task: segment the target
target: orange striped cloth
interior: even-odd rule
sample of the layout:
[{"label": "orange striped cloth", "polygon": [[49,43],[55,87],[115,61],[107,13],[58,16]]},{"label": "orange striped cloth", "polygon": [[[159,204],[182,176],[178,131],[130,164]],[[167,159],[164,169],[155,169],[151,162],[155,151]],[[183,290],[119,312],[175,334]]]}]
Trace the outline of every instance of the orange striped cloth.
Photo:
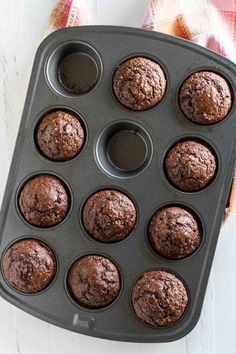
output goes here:
[{"label": "orange striped cloth", "polygon": [[[152,30],[159,31],[184,38],[211,49],[223,55],[236,62],[236,0],[150,0],[144,20],[142,24],[142,28]],[[60,28],[73,26],[93,24],[91,18],[86,8],[86,0],[58,0],[52,12],[45,32],[45,36],[55,30]]]},{"label": "orange striped cloth", "polygon": [[150,0],[144,20],[142,24],[142,28],[151,30],[160,31],[186,39],[190,40],[198,44],[213,50],[236,62],[236,1],[234,0]]},{"label": "orange striped cloth", "polygon": [[44,37],[45,37],[55,30],[66,27],[70,27],[82,25],[89,25],[93,24],[89,13],[86,7],[86,4],[84,0],[58,0],[53,10],[49,19],[48,24],[46,28],[44,33]]}]

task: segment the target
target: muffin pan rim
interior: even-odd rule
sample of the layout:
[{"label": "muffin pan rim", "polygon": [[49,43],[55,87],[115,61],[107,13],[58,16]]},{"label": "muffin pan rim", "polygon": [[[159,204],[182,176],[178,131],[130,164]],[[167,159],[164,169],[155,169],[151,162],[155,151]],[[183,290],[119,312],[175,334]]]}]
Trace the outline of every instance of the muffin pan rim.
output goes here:
[{"label": "muffin pan rim", "polygon": [[[192,125],[196,127],[196,126],[201,128],[200,129],[206,130],[208,128],[214,128],[223,125],[227,120],[232,119],[233,114],[232,114],[235,109],[236,105],[236,91],[235,86],[231,78],[224,72],[220,72],[217,68],[213,68],[209,66],[201,66],[193,70],[190,70],[187,75],[186,74],[178,84],[176,90],[175,99],[176,97],[176,108],[183,119]],[[187,79],[193,74],[202,72],[204,71],[211,72],[217,74],[224,79],[227,83],[228,84],[231,95],[231,105],[229,110],[227,114],[224,118],[217,122],[209,124],[203,124],[195,122],[188,118],[181,109],[180,107],[180,103],[179,94],[182,86]]]},{"label": "muffin pan rim", "polygon": [[[103,73],[103,63],[101,55],[100,55],[98,50],[92,45],[88,42],[84,42],[76,39],[73,40],[69,39],[71,40],[66,40],[62,42],[52,50],[51,51],[50,55],[48,55],[44,63],[44,77],[50,89],[51,89],[58,95],[63,97],[67,99],[78,99],[81,97],[87,96],[88,95],[95,91],[102,79]],[[88,48],[94,53],[97,58],[96,63],[98,67],[98,77],[96,82],[92,89],[88,91],[81,94],[74,94],[71,92],[66,90],[64,86],[61,84],[59,78],[58,81],[59,86],[62,91],[56,89],[54,83],[53,85],[50,79],[49,68],[49,67],[52,63],[51,62],[56,53],[63,49],[65,47],[69,47],[74,45],[80,45],[84,46]],[[57,70],[59,69],[59,63]],[[72,54],[72,52],[69,53]],[[66,57],[65,55],[64,58]],[[60,62],[61,63],[62,59]]]},{"label": "muffin pan rim", "polygon": [[[0,271],[3,278],[7,286],[12,290],[22,296],[26,296],[28,297],[40,295],[45,292],[57,281],[60,271],[59,259],[56,252],[55,248],[47,241],[41,238],[37,235],[29,236],[20,236],[18,237],[14,240],[9,243],[4,249],[1,256],[0,261]],[[25,240],[35,240],[40,242],[45,245],[49,248],[53,254],[55,261],[56,265],[56,269],[55,274],[51,281],[46,287],[41,290],[37,292],[31,293],[27,293],[19,290],[13,287],[7,280],[4,273],[3,268],[3,263],[4,257],[9,248],[18,242]]]},{"label": "muffin pan rim", "polygon": [[[18,216],[22,221],[25,224],[29,227],[41,232],[45,231],[54,230],[58,227],[65,223],[70,216],[73,208],[74,201],[72,189],[67,181],[67,180],[56,172],[50,172],[46,170],[39,170],[27,175],[26,176],[18,185],[15,191],[14,201],[15,207],[16,212]],[[41,175],[47,175],[58,178],[62,183],[63,188],[64,187],[68,197],[69,202],[69,206],[66,215],[62,221],[50,227],[43,227],[32,224],[31,224],[25,219],[20,210],[19,203],[19,197],[21,192],[23,188],[27,183],[28,182],[35,177],[39,176],[43,176]]]},{"label": "muffin pan rim", "polygon": [[[206,228],[204,219],[198,210],[187,202],[180,201],[174,202],[169,200],[169,201],[159,204],[146,222],[145,225],[145,239],[146,243],[149,247],[150,251],[157,257],[167,262],[169,261],[171,265],[172,264],[187,261],[185,262],[190,262],[195,255],[199,252],[200,252],[202,247],[203,247],[206,240],[207,235],[206,234]],[[150,224],[152,219],[158,211],[160,211],[165,208],[167,208],[168,207],[179,207],[184,209],[188,211],[195,219],[199,227],[201,234],[201,239],[200,243],[196,249],[191,253],[183,257],[179,258],[170,258],[163,256],[155,250],[151,243],[149,231]]]},{"label": "muffin pan rim", "polygon": [[[84,252],[80,254],[75,258],[69,262],[66,263],[68,263],[64,273],[63,280],[63,285],[67,296],[72,303],[78,308],[91,314],[93,313],[97,313],[105,311],[110,309],[120,298],[121,297],[124,290],[124,275],[121,268],[118,263],[114,258],[102,251],[95,251],[91,252]],[[112,302],[105,306],[97,308],[90,308],[82,305],[74,299],[73,295],[70,292],[67,280],[70,269],[71,269],[75,262],[87,256],[92,256],[94,255],[103,257],[111,261],[116,267],[118,271],[120,283],[120,287],[119,292],[117,296]]]}]

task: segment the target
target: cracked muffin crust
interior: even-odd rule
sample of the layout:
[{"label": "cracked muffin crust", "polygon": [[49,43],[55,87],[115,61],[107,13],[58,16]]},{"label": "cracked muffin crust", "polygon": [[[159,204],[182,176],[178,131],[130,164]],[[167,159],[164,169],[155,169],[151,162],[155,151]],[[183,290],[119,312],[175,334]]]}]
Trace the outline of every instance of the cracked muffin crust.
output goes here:
[{"label": "cracked muffin crust", "polygon": [[69,207],[69,199],[66,191],[61,181],[57,178],[53,176],[49,175],[40,175],[35,177],[34,177],[25,184],[20,193],[19,200],[19,208],[23,216],[30,224],[35,225],[41,227],[50,227],[56,225],[62,221],[66,217]]},{"label": "cracked muffin crust", "polygon": [[2,267],[5,278],[10,285],[17,290],[28,294],[32,294],[40,291],[46,288],[52,281],[56,273],[56,261],[53,253],[48,246],[46,246],[43,242],[33,239],[24,239],[16,242],[8,249],[4,255],[2,262]]},{"label": "cracked muffin crust", "polygon": [[149,234],[151,245],[157,253],[164,257],[172,259],[179,259],[187,256],[194,252],[201,242],[201,230],[198,222],[192,214],[184,208],[175,206],[166,207],[156,212],[151,221],[149,227]]},{"label": "cracked muffin crust", "polygon": [[85,135],[84,130],[78,118],[70,113],[63,111],[59,110],[47,114],[43,117],[37,129],[37,135],[36,133],[37,144],[41,152],[48,158],[52,160],[61,161],[65,161],[71,159],[77,155],[80,151],[84,143]]},{"label": "cracked muffin crust", "polygon": [[165,160],[165,167],[167,175],[172,184],[178,188],[183,191],[189,192],[193,192],[198,191],[204,188],[211,183],[215,176],[217,167],[217,163],[216,158],[209,148],[203,144],[197,141],[193,140],[187,140],[177,143],[169,152]]},{"label": "cracked muffin crust", "polygon": [[165,271],[157,270],[145,272],[137,281],[134,285],[132,291],[132,305],[137,316],[144,322],[152,326],[158,327],[159,326],[168,326],[174,324],[183,315],[188,303],[188,296],[184,284],[173,274]]},{"label": "cracked muffin crust", "polygon": [[106,306],[113,302],[117,297],[120,291],[120,276],[117,267],[108,259],[104,257],[96,255],[89,255],[80,259],[74,263],[68,273],[67,282],[70,293],[77,302],[83,306],[90,308],[101,308]]},{"label": "cracked muffin crust", "polygon": [[230,89],[225,79],[214,72],[203,71],[192,74],[182,85],[179,96],[180,108],[187,118],[196,123],[204,125],[213,124],[218,122],[225,118],[230,109],[232,101]]},{"label": "cracked muffin crust", "polygon": [[115,190],[103,190],[94,194],[88,198],[83,209],[83,223],[86,230],[91,236],[100,241],[107,242],[120,241],[129,235],[135,226],[136,218],[136,210],[132,201],[124,194]]},{"label": "cracked muffin crust", "polygon": [[118,67],[113,78],[113,88],[116,97],[121,104],[130,109],[137,111],[142,111],[151,108],[160,102],[165,94],[166,86],[166,81],[164,73],[160,65],[153,61],[144,57],[137,57],[126,60]]}]

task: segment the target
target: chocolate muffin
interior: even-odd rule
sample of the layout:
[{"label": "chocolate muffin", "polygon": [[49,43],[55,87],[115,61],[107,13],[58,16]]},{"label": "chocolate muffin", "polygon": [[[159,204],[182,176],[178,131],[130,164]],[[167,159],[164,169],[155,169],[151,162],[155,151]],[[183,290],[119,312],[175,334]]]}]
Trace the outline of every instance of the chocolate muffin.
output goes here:
[{"label": "chocolate muffin", "polygon": [[63,161],[71,159],[77,155],[80,151],[82,147],[84,142],[85,136],[84,130],[78,118],[72,114],[64,111],[59,110],[49,113],[44,116],[39,125],[37,129],[36,140],[37,138],[37,145],[44,156],[45,155],[48,159],[59,161]]},{"label": "chocolate muffin", "polygon": [[156,212],[151,221],[149,228],[149,235],[151,243],[155,251],[164,257],[172,259],[179,259],[187,256],[194,252],[201,242],[201,231],[199,223],[191,213],[182,207],[173,206],[169,207],[166,207]]},{"label": "chocolate muffin", "polygon": [[119,102],[126,107],[133,110],[138,111],[146,110],[154,106],[160,102],[165,94],[166,86],[166,81],[164,73],[160,65],[153,61],[144,57],[134,57],[123,62],[116,70],[113,80],[113,87],[115,95]]},{"label": "chocolate muffin", "polygon": [[187,140],[177,143],[169,152],[165,160],[165,167],[167,175],[170,181],[178,188],[183,191],[192,192],[198,191],[202,189],[211,183],[215,175],[217,167],[217,163],[216,158],[210,149],[199,141],[191,140]]},{"label": "chocolate muffin", "polygon": [[134,285],[132,292],[132,305],[137,316],[144,322],[152,326],[169,326],[175,323],[183,315],[188,303],[188,296],[184,285],[174,274],[159,270],[148,271],[143,274]]},{"label": "chocolate muffin", "polygon": [[86,230],[91,236],[100,241],[107,242],[119,241],[128,236],[133,229],[136,221],[136,210],[132,201],[124,194],[115,190],[103,190],[94,194],[87,200],[83,209],[83,223]]},{"label": "chocolate muffin", "polygon": [[202,71],[193,74],[184,82],[180,90],[179,99],[181,109],[187,118],[196,123],[204,125],[213,124],[218,122],[225,118],[230,109],[232,101],[230,89],[225,79],[214,72]]},{"label": "chocolate muffin", "polygon": [[2,260],[2,267],[5,278],[9,284],[17,290],[28,294],[32,294],[40,291],[46,288],[50,284],[54,277],[56,272],[56,261],[53,252],[43,242],[33,239],[26,239],[15,242],[6,252]]},{"label": "chocolate muffin", "polygon": [[96,255],[89,255],[80,259],[74,263],[69,271],[67,279],[68,288],[72,296],[79,304],[88,308],[101,308],[106,306],[113,302],[117,297],[120,291],[120,276],[117,267],[108,259],[104,257]]},{"label": "chocolate muffin", "polygon": [[22,189],[20,193],[19,200],[19,208],[23,216],[29,224],[35,225],[41,227],[50,227],[56,225],[62,221],[67,214],[69,206],[69,199],[66,191],[64,187],[62,182],[57,178],[51,175],[38,175],[27,182]]}]

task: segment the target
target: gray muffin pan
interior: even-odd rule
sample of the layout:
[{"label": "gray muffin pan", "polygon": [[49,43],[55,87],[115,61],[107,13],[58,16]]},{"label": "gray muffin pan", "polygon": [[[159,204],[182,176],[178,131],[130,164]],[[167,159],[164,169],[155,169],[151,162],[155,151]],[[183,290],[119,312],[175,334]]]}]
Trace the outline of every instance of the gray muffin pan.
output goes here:
[{"label": "gray muffin pan", "polygon": [[[52,248],[57,258],[57,276],[47,289],[35,295],[27,295],[17,292],[7,284],[1,272],[0,279],[0,293],[3,298],[34,316],[67,329],[92,336],[115,340],[139,342],[166,342],[176,340],[186,335],[198,323],[208,279],[233,175],[236,153],[236,137],[235,100],[227,118],[220,123],[210,126],[197,125],[185,119],[178,106],[178,92],[182,83],[191,73],[205,69],[220,73],[228,82],[235,98],[236,67],[233,63],[215,53],[186,41],[163,34],[138,29],[104,26],[88,26],[57,31],[44,40],[36,54],[16,145],[1,211],[0,226],[0,251],[2,256],[11,243],[18,239],[31,237],[42,240]],[[143,272],[151,269],[164,269],[177,275],[185,283],[189,296],[189,304],[182,318],[173,325],[166,328],[154,328],[145,324],[137,318],[132,308],[130,295],[133,284]],[[72,300],[66,288],[66,275],[72,262],[86,254],[99,254],[107,256],[118,266],[123,284],[119,297],[108,307],[98,310],[90,310],[81,307]],[[94,192],[106,188],[113,188],[125,192],[135,203],[137,210],[137,221],[135,229],[124,241],[106,244],[93,240],[84,230],[81,219],[81,210],[86,199]],[[157,255],[149,245],[147,231],[150,220],[156,210],[167,204],[187,206],[197,214],[202,223],[203,237],[200,247],[190,256],[180,260],[168,260]],[[117,65],[126,59],[135,56],[143,56],[154,59],[164,68],[167,81],[167,89],[163,100],[153,108],[142,112],[131,111],[120,105],[114,96],[112,88],[112,78]],[[42,172],[58,176],[66,183],[71,195],[71,209],[66,219],[59,225],[46,229],[30,226],[20,216],[17,207],[17,196],[20,188],[27,179]],[[173,187],[167,180],[163,167],[164,155],[175,142],[187,137],[201,139],[211,146],[218,158],[218,170],[214,181],[203,191],[192,193],[184,193]],[[82,152],[70,162],[55,162],[48,160],[39,153],[34,142],[35,127],[44,114],[55,109],[67,109],[80,115],[86,129],[86,141]],[[96,85],[84,95],[74,95],[64,89],[57,78],[58,66],[65,56],[75,52],[81,52],[92,57],[97,66]],[[121,135],[121,143],[125,146],[131,142],[123,158],[112,155],[119,145],[115,139],[110,143],[113,134]],[[121,158],[120,164],[123,168],[117,169],[114,164],[117,158]],[[138,139],[129,138],[129,132],[138,134]],[[111,151],[110,159],[107,150]],[[139,155],[132,153],[134,149]]]}]

